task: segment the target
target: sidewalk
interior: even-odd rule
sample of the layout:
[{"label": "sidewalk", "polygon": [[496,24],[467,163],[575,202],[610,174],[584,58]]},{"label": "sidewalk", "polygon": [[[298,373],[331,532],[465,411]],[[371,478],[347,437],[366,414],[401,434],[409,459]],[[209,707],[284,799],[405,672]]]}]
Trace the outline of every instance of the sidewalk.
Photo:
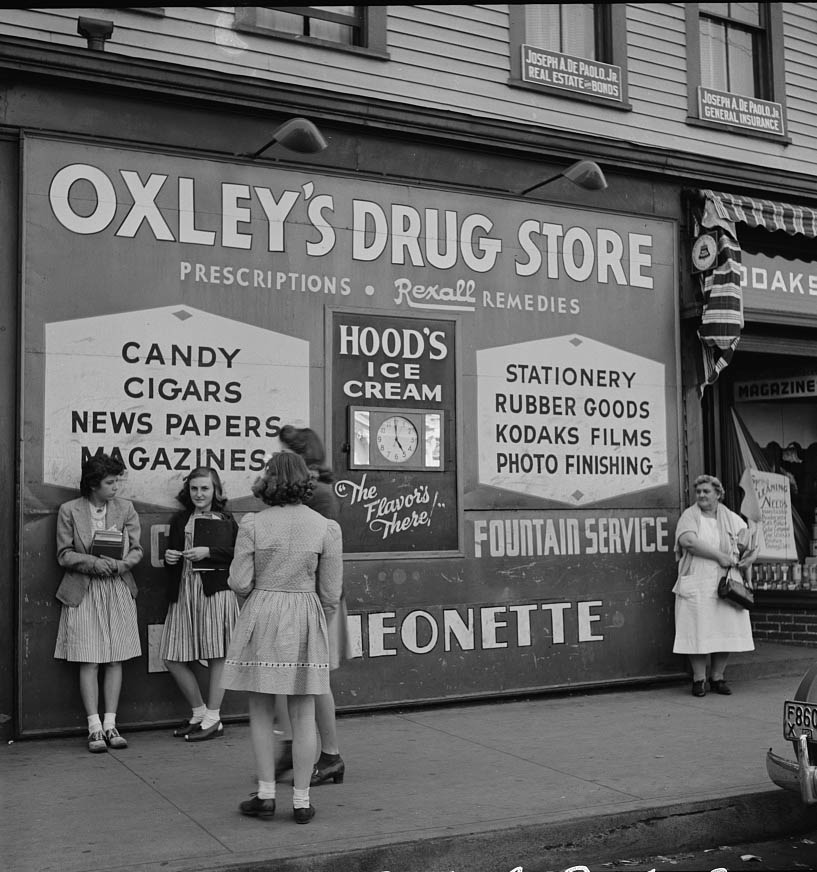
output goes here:
[{"label": "sidewalk", "polygon": [[782,701],[793,696],[809,653],[795,649],[790,663],[782,656],[732,665],[733,696],[692,697],[687,684],[341,717],[338,728],[347,769],[346,782],[313,788],[310,795],[318,813],[311,824],[299,827],[291,819],[291,779],[278,788],[278,816],[270,823],[240,816],[236,805],[252,793],[254,768],[247,724],[227,724],[224,739],[193,745],[172,737],[169,730],[128,733],[130,749],[90,756],[80,738],[25,741],[7,745],[0,756],[0,853],[9,872],[58,872],[259,870],[327,872],[506,872],[520,865],[528,872],[561,869],[632,856],[686,849],[711,835],[712,846],[817,826],[817,810],[801,807],[798,797],[773,786],[764,771],[767,748],[792,758],[791,745],[782,739]]}]

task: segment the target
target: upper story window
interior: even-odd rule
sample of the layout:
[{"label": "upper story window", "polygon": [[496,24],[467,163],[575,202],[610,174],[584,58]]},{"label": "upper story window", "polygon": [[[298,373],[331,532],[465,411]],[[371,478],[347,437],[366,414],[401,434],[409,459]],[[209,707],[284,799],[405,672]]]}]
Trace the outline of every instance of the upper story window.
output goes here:
[{"label": "upper story window", "polygon": [[295,40],[339,49],[386,55],[386,6],[328,6],[259,6],[235,7],[235,27],[239,30],[262,33],[279,38]]},{"label": "upper story window", "polygon": [[626,3],[509,4],[511,84],[549,92],[561,96],[602,103],[620,108],[629,108],[626,99]]},{"label": "upper story window", "polygon": [[782,15],[780,3],[707,3],[685,3],[687,22],[689,117],[690,122],[729,129],[733,132],[778,138],[786,136],[784,97]]},{"label": "upper story window", "polygon": [[529,4],[524,6],[526,43],[567,55],[610,62],[608,41],[609,29],[609,6],[602,4]]},{"label": "upper story window", "polygon": [[766,99],[770,98],[769,65],[766,59],[766,3],[699,3],[700,33],[701,84],[706,87],[741,95]]}]

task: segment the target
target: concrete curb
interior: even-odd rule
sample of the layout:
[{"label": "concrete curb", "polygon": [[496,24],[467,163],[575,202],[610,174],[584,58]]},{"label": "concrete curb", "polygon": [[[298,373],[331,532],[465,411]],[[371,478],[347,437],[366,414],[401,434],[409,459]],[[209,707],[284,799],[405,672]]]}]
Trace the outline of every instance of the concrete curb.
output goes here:
[{"label": "concrete curb", "polygon": [[219,860],[161,863],[164,872],[308,872],[429,872],[436,869],[457,872],[508,872],[520,867],[526,872],[542,872],[582,865],[592,869],[620,858],[633,858],[675,853],[744,842],[769,840],[807,832],[817,827],[817,807],[805,807],[795,793],[774,789],[747,794],[637,808],[607,814],[528,824],[506,828],[439,836],[287,858],[279,856],[233,862],[224,857]]}]

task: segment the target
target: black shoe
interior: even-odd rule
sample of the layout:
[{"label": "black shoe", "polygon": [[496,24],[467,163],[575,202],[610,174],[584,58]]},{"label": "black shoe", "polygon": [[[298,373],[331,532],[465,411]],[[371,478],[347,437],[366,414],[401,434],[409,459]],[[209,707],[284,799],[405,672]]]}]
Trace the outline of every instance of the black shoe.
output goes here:
[{"label": "black shoe", "polygon": [[239,808],[240,812],[245,815],[266,819],[271,819],[274,815],[276,806],[275,799],[259,799],[257,795],[253,795],[251,799],[240,803]]},{"label": "black shoe", "polygon": [[310,786],[316,786],[327,783],[331,780],[336,784],[342,783],[344,779],[345,769],[345,765],[340,755],[336,755],[331,761],[327,761],[325,755],[322,754],[316,764],[310,779]]},{"label": "black shoe", "polygon": [[280,753],[276,762],[275,771],[276,780],[278,780],[289,771],[293,769],[292,748],[292,740],[283,740],[280,742],[281,748]]},{"label": "black shoe", "polygon": [[706,694],[706,683],[703,679],[702,681],[693,681],[692,686],[692,695],[698,697],[704,697]]},{"label": "black shoe", "polygon": [[191,732],[184,737],[187,742],[199,742],[209,740],[215,738],[223,737],[224,732],[222,723],[219,720],[217,723],[207,728],[201,728]]},{"label": "black shoe", "polygon": [[731,695],[732,692],[725,679],[717,680],[710,679],[710,689],[719,694],[724,695]]},{"label": "black shoe", "polygon": [[191,733],[201,729],[201,723],[191,723],[188,721],[184,721],[175,728],[172,736],[184,738]]},{"label": "black shoe", "polygon": [[315,815],[315,808],[311,804],[309,807],[303,808],[293,808],[293,816],[296,823],[301,824],[307,824]]}]

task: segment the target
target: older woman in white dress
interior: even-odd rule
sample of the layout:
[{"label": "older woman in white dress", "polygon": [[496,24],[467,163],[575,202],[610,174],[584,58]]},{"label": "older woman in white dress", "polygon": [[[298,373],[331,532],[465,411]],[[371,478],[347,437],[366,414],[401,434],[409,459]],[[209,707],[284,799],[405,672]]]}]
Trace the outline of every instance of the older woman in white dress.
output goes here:
[{"label": "older woman in white dress", "polygon": [[713,476],[701,475],[695,481],[696,504],[683,511],[676,528],[675,545],[676,558],[679,562],[678,577],[672,592],[676,595],[675,612],[676,631],[673,652],[689,656],[693,672],[692,695],[705,697],[707,658],[710,659],[710,689],[728,696],[732,692],[723,675],[730,652],[754,650],[749,612],[717,596],[718,581],[729,567],[746,567],[755,557],[748,549],[749,531],[745,521],[721,503],[724,492],[721,482]]}]

